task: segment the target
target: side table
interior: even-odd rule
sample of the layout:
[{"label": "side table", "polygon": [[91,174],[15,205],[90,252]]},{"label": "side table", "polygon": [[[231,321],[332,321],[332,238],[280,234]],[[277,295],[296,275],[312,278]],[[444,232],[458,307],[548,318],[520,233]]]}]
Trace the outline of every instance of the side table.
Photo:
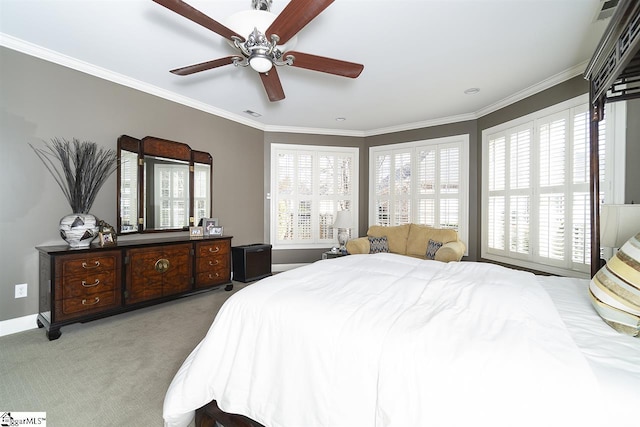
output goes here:
[{"label": "side table", "polygon": [[348,253],[325,251],[322,255],[322,259],[331,259],[349,255],[348,254]]}]

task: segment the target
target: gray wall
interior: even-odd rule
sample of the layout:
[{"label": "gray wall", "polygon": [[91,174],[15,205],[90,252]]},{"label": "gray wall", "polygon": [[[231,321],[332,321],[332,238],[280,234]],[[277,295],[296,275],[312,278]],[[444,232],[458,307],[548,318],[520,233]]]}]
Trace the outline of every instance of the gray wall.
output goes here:
[{"label": "gray wall", "polygon": [[[263,132],[255,129],[44,61],[0,47],[0,179],[2,191],[0,204],[0,321],[37,313],[38,273],[37,245],[63,243],[57,232],[59,219],[71,210],[57,185],[30,148],[29,143],[42,146],[42,141],[54,137],[77,138],[115,149],[117,139],[122,133],[141,138],[148,135],[186,143],[194,149],[210,152],[213,157],[214,216],[219,218],[227,234],[234,235],[233,245],[262,241],[264,235],[262,194],[264,161]],[[105,184],[90,212],[116,226],[116,179],[114,174]],[[28,298],[14,300],[14,284],[28,283]]]},{"label": "gray wall", "polygon": [[[269,241],[269,210],[266,198],[270,181],[269,144],[274,143],[353,146],[360,148],[359,236],[365,234],[368,223],[368,148],[377,145],[406,142],[462,134],[470,134],[470,224],[469,259],[474,260],[480,257],[480,211],[481,131],[487,128],[587,92],[587,83],[579,77],[476,120],[365,138],[264,132],[147,94],[0,47],[0,183],[0,272],[0,321],[37,313],[38,260],[35,245],[63,243],[57,233],[59,218],[71,212],[62,193],[27,144],[37,145],[53,137],[77,138],[94,141],[106,147],[115,148],[117,137],[124,133],[140,139],[146,135],[187,143],[194,149],[210,152],[214,159],[214,216],[219,218],[227,234],[233,235],[233,245]],[[116,221],[116,179],[113,175],[102,188],[91,212],[113,225]],[[320,258],[320,250],[274,251],[273,263],[311,262]],[[28,298],[14,300],[14,284],[28,283]]]}]

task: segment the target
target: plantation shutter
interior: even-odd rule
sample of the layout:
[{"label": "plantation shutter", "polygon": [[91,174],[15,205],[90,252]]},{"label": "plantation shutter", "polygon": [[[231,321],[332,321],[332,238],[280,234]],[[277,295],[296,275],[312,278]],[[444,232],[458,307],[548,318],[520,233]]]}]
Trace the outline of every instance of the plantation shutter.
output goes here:
[{"label": "plantation shutter", "polygon": [[539,180],[538,185],[540,190],[539,203],[539,247],[538,256],[561,261],[565,258],[565,222],[567,197],[565,186],[567,150],[567,124],[566,117],[553,116],[542,120],[538,123],[539,143]]},{"label": "plantation shutter", "polygon": [[387,226],[391,225],[390,205],[391,201],[391,153],[384,152],[376,155],[374,159],[375,170],[374,175],[374,202],[375,224]]},{"label": "plantation shutter", "polygon": [[[518,126],[487,134],[483,139],[484,160],[483,207],[486,214],[483,223],[483,256],[495,260],[551,272],[571,271],[588,272],[590,259],[589,134],[589,117],[587,104],[567,108],[524,122]],[[600,122],[600,142],[601,182],[604,178],[606,157],[605,120]],[[600,202],[604,200],[604,192],[600,191]]]},{"label": "plantation shutter", "polygon": [[[352,212],[352,217],[357,219],[357,194],[353,193],[357,185],[357,148],[319,147],[272,144],[272,180],[274,189],[272,207],[273,222],[272,227],[272,242],[275,247],[313,247],[318,246],[329,247],[337,242],[337,236],[333,228],[336,212],[340,210],[348,210]],[[354,219],[352,231],[356,229],[357,223]]]},{"label": "plantation shutter", "polygon": [[398,225],[410,223],[418,223],[440,228],[452,228],[458,231],[462,239],[467,239],[467,194],[468,172],[465,147],[460,137],[451,137],[437,140],[373,147],[371,151],[371,223],[379,225]]},{"label": "plantation shutter", "polygon": [[488,208],[489,212],[488,217],[488,247],[498,251],[503,251],[506,247],[506,234],[505,230],[506,224],[506,220],[505,213],[506,205],[505,201],[506,197],[505,187],[506,179],[506,135],[498,135],[489,140],[488,145],[489,165],[489,178],[488,182],[489,198]]}]

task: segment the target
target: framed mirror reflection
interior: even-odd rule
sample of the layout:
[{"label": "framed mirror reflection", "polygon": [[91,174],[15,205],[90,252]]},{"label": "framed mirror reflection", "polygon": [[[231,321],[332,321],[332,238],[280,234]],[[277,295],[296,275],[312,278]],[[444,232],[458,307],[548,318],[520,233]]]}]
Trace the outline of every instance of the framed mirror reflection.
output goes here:
[{"label": "framed mirror reflection", "polygon": [[148,136],[140,140],[123,134],[118,140],[118,150],[120,157],[117,179],[117,234],[153,232],[186,231],[199,222],[201,218],[208,218],[212,211],[212,158],[209,153],[193,150],[186,144]]}]

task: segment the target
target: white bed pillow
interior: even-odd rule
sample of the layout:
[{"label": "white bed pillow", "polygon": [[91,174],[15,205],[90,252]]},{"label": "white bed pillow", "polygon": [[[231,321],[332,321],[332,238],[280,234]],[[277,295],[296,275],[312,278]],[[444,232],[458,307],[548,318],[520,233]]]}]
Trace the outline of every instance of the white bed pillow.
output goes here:
[{"label": "white bed pillow", "polygon": [[592,303],[598,313],[606,323],[619,332],[636,337],[640,337],[640,233],[627,241],[611,259],[596,274],[591,280],[589,289]]}]

